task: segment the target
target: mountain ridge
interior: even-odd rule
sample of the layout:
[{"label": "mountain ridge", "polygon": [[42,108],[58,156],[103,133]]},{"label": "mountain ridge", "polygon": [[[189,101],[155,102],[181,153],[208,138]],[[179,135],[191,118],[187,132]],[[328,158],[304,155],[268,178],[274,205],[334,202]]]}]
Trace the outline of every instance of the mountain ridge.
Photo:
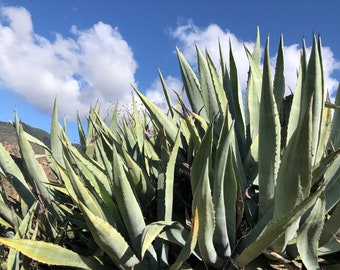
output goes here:
[{"label": "mountain ridge", "polygon": [[[10,154],[17,156],[19,156],[18,138],[17,135],[15,128],[13,124],[9,122],[4,122],[0,121],[0,142],[6,149]],[[50,147],[50,134],[43,130],[38,128],[33,127],[23,122],[20,124],[22,124],[24,131],[43,142],[47,147]],[[33,149],[37,153],[41,153],[42,149],[42,147],[36,144],[32,144]]]}]

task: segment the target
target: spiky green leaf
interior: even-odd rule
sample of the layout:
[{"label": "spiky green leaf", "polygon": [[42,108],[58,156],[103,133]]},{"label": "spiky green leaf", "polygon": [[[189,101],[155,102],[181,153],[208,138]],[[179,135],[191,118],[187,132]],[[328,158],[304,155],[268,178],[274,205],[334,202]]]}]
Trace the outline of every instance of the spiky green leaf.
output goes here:
[{"label": "spiky green leaf", "polygon": [[75,267],[83,269],[100,269],[102,266],[93,259],[84,257],[72,251],[62,247],[55,244],[39,241],[35,241],[26,239],[22,239],[0,238],[1,243],[17,250],[23,254],[39,262],[52,265]]}]

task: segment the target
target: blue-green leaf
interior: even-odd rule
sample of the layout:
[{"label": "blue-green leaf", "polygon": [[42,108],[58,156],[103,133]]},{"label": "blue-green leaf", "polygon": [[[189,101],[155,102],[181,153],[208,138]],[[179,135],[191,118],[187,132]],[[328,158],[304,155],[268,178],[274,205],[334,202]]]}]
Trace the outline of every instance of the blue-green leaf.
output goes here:
[{"label": "blue-green leaf", "polygon": [[320,237],[321,233],[323,229],[325,213],[325,197],[323,193],[317,200],[309,215],[302,226],[299,229],[297,233],[297,247],[301,258],[303,263],[307,269],[320,269],[318,262],[318,253],[317,255],[318,248],[318,244]]},{"label": "blue-green leaf", "polygon": [[259,172],[258,176],[259,182],[259,217],[262,217],[268,210],[273,203],[274,199],[274,192],[280,161],[280,126],[277,108],[271,82],[269,47],[269,39],[268,37],[265,52],[262,85],[262,89],[260,106],[259,129],[258,168]]}]

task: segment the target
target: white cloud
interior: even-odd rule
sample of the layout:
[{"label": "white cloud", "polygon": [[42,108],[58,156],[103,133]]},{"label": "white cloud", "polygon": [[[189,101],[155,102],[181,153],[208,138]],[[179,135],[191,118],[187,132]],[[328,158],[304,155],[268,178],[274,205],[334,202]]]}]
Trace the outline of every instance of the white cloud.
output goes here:
[{"label": "white cloud", "polygon": [[[175,29],[170,31],[170,35],[179,41],[178,47],[182,53],[183,53],[190,64],[195,67],[197,66],[197,58],[194,44],[197,43],[202,53],[206,49],[216,65],[218,67],[219,55],[218,43],[220,39],[225,59],[229,60],[229,39],[232,46],[234,58],[238,69],[239,78],[242,89],[246,89],[249,66],[244,47],[245,45],[251,52],[255,43],[254,42],[242,40],[228,30],[222,30],[217,24],[212,24],[205,28],[201,28],[195,25],[192,21],[189,21],[185,24],[181,24]],[[284,49],[285,61],[286,94],[290,94],[290,90],[294,91],[296,83],[298,68],[299,68],[300,54],[301,47],[297,44],[286,45]],[[333,72],[340,69],[340,62],[334,58],[334,54],[329,47],[323,47],[323,60],[325,84],[325,88],[329,90],[332,96],[337,88],[338,84],[337,80],[332,77]],[[271,60],[274,66],[276,58],[274,55]],[[310,52],[310,46],[307,50],[308,56]]]},{"label": "white cloud", "polygon": [[[71,37],[66,38],[56,33],[55,40],[51,41],[35,32],[30,13],[23,7],[2,7],[0,11],[0,88],[5,88],[15,92],[26,101],[44,113],[50,113],[54,99],[57,95],[60,115],[64,115],[69,119],[74,119],[77,111],[82,115],[87,114],[90,106],[99,100],[104,111],[114,103],[127,104],[131,103],[131,84],[136,85],[135,76],[137,65],[132,49],[120,34],[118,29],[104,23],[100,22],[87,29],[80,29],[76,26],[71,27]],[[206,48],[216,65],[219,60],[218,43],[219,39],[226,59],[229,60],[229,41],[231,42],[242,89],[246,88],[249,65],[244,49],[244,45],[252,51],[255,42],[242,40],[228,30],[223,30],[217,24],[212,24],[205,28],[198,27],[191,21],[185,23],[170,31],[171,37],[178,41],[178,46],[188,60],[190,64],[196,67],[196,58],[195,42],[203,53]],[[285,65],[287,89],[294,89],[299,60],[300,48],[297,44],[285,46]],[[332,72],[340,67],[330,48],[324,46],[323,51],[324,68],[326,88],[333,92],[338,83],[332,76]],[[164,107],[166,103],[160,81],[156,79],[145,92],[146,96],[159,105]],[[165,79],[171,97],[175,105],[177,98],[172,89],[179,93],[182,89],[182,81],[169,75]]]},{"label": "white cloud", "polygon": [[58,108],[61,115],[74,120],[77,110],[81,114],[87,114],[89,107],[99,100],[103,107],[117,101],[122,102],[130,101],[131,84],[136,84],[134,76],[137,66],[132,50],[120,34],[117,28],[113,28],[109,25],[99,22],[88,29],[81,30],[74,26],[70,29],[74,38],[65,38],[58,33],[54,41],[50,41],[34,32],[30,13],[22,7],[5,7],[0,10],[1,15],[0,34],[0,87],[12,90],[18,94],[25,100],[43,112],[50,113],[54,98],[58,97]]}]

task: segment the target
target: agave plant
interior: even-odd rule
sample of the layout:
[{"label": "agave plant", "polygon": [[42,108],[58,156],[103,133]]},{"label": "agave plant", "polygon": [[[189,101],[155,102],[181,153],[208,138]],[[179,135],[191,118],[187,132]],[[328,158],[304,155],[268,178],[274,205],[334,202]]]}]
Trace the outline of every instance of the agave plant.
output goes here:
[{"label": "agave plant", "polygon": [[[249,63],[248,82],[244,101],[231,45],[228,67],[220,45],[220,65],[216,69],[207,51],[205,57],[197,46],[198,66],[198,78],[179,49],[177,53],[185,91],[190,104],[184,104],[180,97],[177,105],[173,105],[161,73],[160,77],[168,107],[166,114],[135,88],[136,93],[146,109],[140,113],[133,97],[133,111],[119,119],[115,107],[111,121],[108,125],[101,117],[98,105],[91,109],[86,130],[78,120],[80,147],[72,145],[57,120],[57,110],[55,104],[51,127],[51,149],[45,146],[46,154],[57,180],[53,184],[45,180],[27,141],[38,142],[22,131],[17,120],[18,134],[26,170],[15,167],[7,153],[1,149],[1,173],[8,177],[14,176],[13,185],[21,196],[21,201],[31,208],[26,214],[11,215],[12,210],[4,203],[0,221],[3,226],[12,227],[16,234],[14,238],[0,238],[0,242],[9,247],[18,260],[16,264],[8,258],[8,269],[19,269],[19,254],[23,254],[23,264],[31,259],[41,263],[88,269],[188,269],[203,266],[209,269],[257,268],[267,269],[270,265],[319,269],[319,259],[339,252],[340,245],[336,236],[339,232],[340,145],[339,124],[340,90],[332,104],[324,88],[321,39],[314,37],[311,54],[307,62],[306,47],[303,41],[297,84],[293,96],[284,97],[285,88],[283,40],[281,36],[273,81],[271,75],[268,37],[262,66],[260,60],[260,36],[258,30],[253,53],[245,48]],[[29,220],[26,226],[36,232],[43,227],[32,223],[37,217],[37,205],[47,209],[45,222],[56,231],[46,239],[37,238],[37,233],[23,233],[19,227],[21,220]],[[37,192],[31,192],[26,179],[31,179]],[[324,267],[329,262],[324,258]]]},{"label": "agave plant", "polygon": [[[182,147],[188,145],[191,152],[187,157],[193,157],[192,162],[190,180],[193,197],[192,210],[198,209],[199,228],[197,241],[202,259],[209,265],[217,269],[231,266],[244,267],[263,253],[270,254],[285,263],[293,263],[298,254],[304,265],[310,269],[318,269],[318,257],[326,250],[330,253],[339,252],[339,244],[335,236],[339,231],[339,223],[333,219],[333,211],[337,212],[339,196],[334,193],[339,179],[339,149],[337,132],[338,126],[339,90],[334,104],[330,104],[324,89],[321,44],[321,39],[313,37],[312,51],[308,62],[304,41],[297,84],[293,96],[284,97],[285,84],[284,75],[283,40],[281,36],[273,83],[270,69],[269,46],[269,37],[267,41],[262,69],[260,63],[260,42],[258,33],[253,54],[246,49],[250,67],[246,94],[247,98],[244,107],[231,45],[228,70],[221,50],[220,72],[215,68],[207,52],[205,58],[197,47],[199,79],[178,50],[178,54],[185,90],[191,106],[190,112],[183,104],[183,113],[178,124],[182,134]],[[138,93],[158,128],[164,129],[172,144],[177,130],[171,125],[174,121],[167,118],[147,99]],[[326,235],[330,236],[326,241],[318,241]],[[332,233],[326,231],[332,226]],[[331,218],[325,218],[332,212]]]}]

